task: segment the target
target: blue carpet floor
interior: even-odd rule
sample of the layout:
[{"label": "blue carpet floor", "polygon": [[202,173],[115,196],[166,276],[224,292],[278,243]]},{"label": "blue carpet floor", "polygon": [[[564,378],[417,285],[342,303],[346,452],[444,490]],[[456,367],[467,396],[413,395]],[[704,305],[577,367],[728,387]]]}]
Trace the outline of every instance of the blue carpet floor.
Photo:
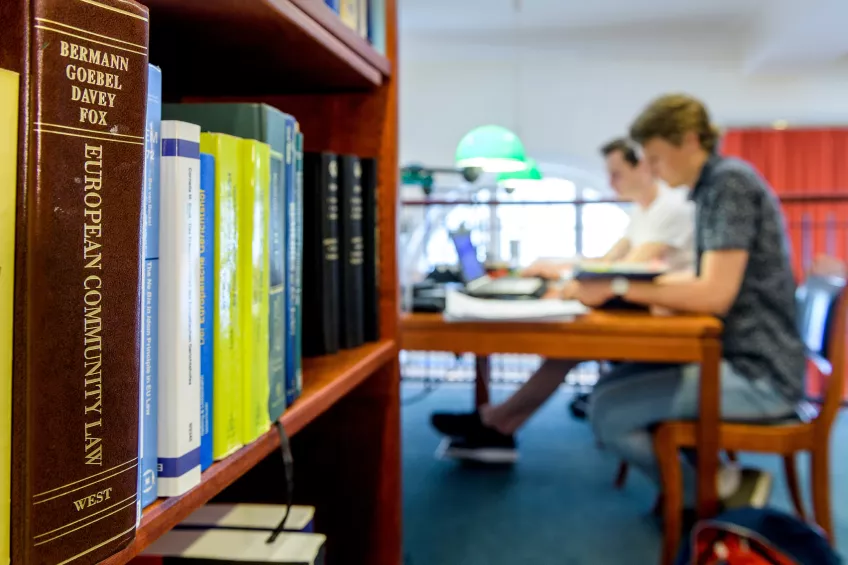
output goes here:
[{"label": "blue carpet floor", "polygon": [[[596,449],[588,426],[571,418],[567,410],[568,393],[557,394],[519,434],[520,460],[512,469],[475,468],[437,459],[433,456],[440,439],[429,427],[429,413],[434,410],[466,410],[471,404],[471,386],[448,383],[422,398],[420,385],[405,384],[401,393],[408,402],[403,409],[404,524],[406,565],[652,565],[657,563],[660,537],[657,521],[649,514],[656,494],[651,484],[637,473],[631,473],[624,491],[615,491],[612,485],[618,461]],[[841,418],[833,440],[832,495],[838,547],[843,555],[848,554],[848,438],[848,412]],[[780,461],[775,457],[748,456],[742,460],[772,470],[776,478],[772,503],[776,508],[791,509],[782,476]],[[495,401],[510,392],[506,389],[494,391]],[[804,482],[808,463],[800,460]]]}]

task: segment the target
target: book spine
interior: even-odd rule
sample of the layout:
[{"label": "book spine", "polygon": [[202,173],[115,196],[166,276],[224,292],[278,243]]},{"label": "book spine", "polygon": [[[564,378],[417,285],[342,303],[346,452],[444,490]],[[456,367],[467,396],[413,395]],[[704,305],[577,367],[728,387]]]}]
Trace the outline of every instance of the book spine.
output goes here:
[{"label": "book spine", "polygon": [[369,34],[368,38],[371,43],[377,52],[385,56],[386,52],[385,19],[385,0],[370,0],[369,11],[369,17],[368,26]]},{"label": "book spine", "polygon": [[[336,229],[338,211],[337,206],[336,160],[334,155],[326,153],[305,153],[304,158],[304,193],[303,222],[304,226],[303,275],[303,323],[302,354],[307,358],[335,353],[338,349],[337,317],[332,309],[337,302],[332,295],[332,284],[331,273],[338,263],[338,243]],[[332,197],[333,208],[329,208]],[[334,192],[329,193],[332,185]]]},{"label": "book spine", "polygon": [[295,137],[298,123],[292,118],[288,118],[286,125],[285,176],[286,201],[285,205],[286,253],[286,282],[285,293],[286,315],[286,403],[288,407],[298,398],[296,359],[295,351],[296,343],[296,316],[295,301],[296,285],[295,281],[296,275],[296,188]]},{"label": "book spine", "polygon": [[240,140],[233,136],[223,134],[201,133],[201,151],[213,155],[215,159],[214,218],[214,285],[215,305],[213,317],[213,361],[214,365],[212,426],[213,456],[215,460],[223,459],[242,446],[241,406],[242,390],[240,300],[238,277],[238,246],[239,216],[237,212],[241,181]]},{"label": "book spine", "polygon": [[360,159],[362,168],[363,230],[363,247],[364,251],[363,278],[363,311],[364,341],[369,342],[379,341],[379,224],[377,194],[377,163],[374,158]]},{"label": "book spine", "polygon": [[140,510],[155,501],[158,495],[157,480],[158,437],[157,424],[158,356],[159,243],[160,157],[161,89],[161,69],[149,64],[145,140],[145,166],[144,170],[142,216],[143,225],[142,236],[142,300],[141,331],[140,420],[139,434],[140,452],[139,478]]},{"label": "book spine", "polygon": [[357,4],[358,14],[357,26],[356,30],[361,37],[368,39],[368,27],[370,4],[370,0],[358,0],[358,6]]},{"label": "book spine", "polygon": [[215,226],[214,222],[215,198],[215,158],[207,153],[200,153],[199,225],[200,233],[200,270],[199,274],[200,306],[200,373],[201,395],[201,447],[200,458],[202,471],[208,468],[213,462],[213,424],[214,327],[215,305],[214,268],[214,242]]},{"label": "book spine", "polygon": [[341,155],[340,180],[339,236],[341,253],[340,260],[340,309],[339,337],[340,347],[344,349],[356,347],[364,343],[363,306],[363,261],[364,249],[362,233],[362,220],[363,208],[361,178],[361,166],[358,159],[351,155]]},{"label": "book spine", "polygon": [[269,349],[268,326],[269,322],[268,303],[269,294],[268,273],[268,223],[267,218],[268,206],[270,148],[267,144],[245,138],[242,143],[242,189],[239,199],[239,256],[240,294],[245,302],[241,312],[243,354],[242,355],[243,394],[242,399],[243,443],[252,442],[268,429],[269,418],[267,409],[269,397],[268,362]]},{"label": "book spine", "polygon": [[359,26],[359,0],[339,0],[339,11],[340,17],[343,23],[352,30],[357,31]]},{"label": "book spine", "polygon": [[[15,220],[16,190],[12,190],[16,183],[19,74],[11,71],[0,69],[0,186],[9,188],[0,191],[0,524],[10,525],[12,413],[12,348],[14,284]],[[0,532],[0,565],[10,565],[10,527],[1,527]]]},{"label": "book spine", "polygon": [[200,127],[192,124],[168,120],[161,123],[161,168],[160,235],[163,243],[160,247],[160,335],[159,368],[159,456],[158,463],[159,493],[163,496],[179,496],[200,482],[200,411],[201,407],[200,374],[199,225],[199,206],[200,160],[199,155]]},{"label": "book spine", "polygon": [[330,9],[334,11],[334,12],[338,14],[340,9],[340,0],[325,0],[325,2]]},{"label": "book spine", "polygon": [[7,69],[8,58],[23,55],[11,68],[22,68],[21,125],[19,130],[16,233],[13,416],[12,559],[15,565],[70,562],[79,565],[95,564],[126,545],[133,538],[137,517],[141,278],[141,204],[147,76],[148,9],[130,0],[68,3],[58,0],[0,3],[0,65]]},{"label": "book spine", "polygon": [[270,260],[269,265],[270,284],[269,289],[269,402],[268,409],[270,420],[275,421],[281,417],[286,408],[285,357],[286,316],[285,305],[285,278],[286,262],[285,225],[284,154],[271,150],[270,157],[269,233]]},{"label": "book spine", "polygon": [[339,158],[334,155],[329,155],[326,165],[326,179],[321,189],[324,195],[322,214],[323,234],[322,254],[324,259],[323,286],[325,290],[326,326],[323,331],[327,353],[332,355],[340,350],[339,329],[341,321],[341,255],[340,232],[340,209]]},{"label": "book spine", "polygon": [[295,359],[294,363],[295,371],[296,395],[300,396],[303,389],[302,360],[302,288],[303,266],[303,160],[304,156],[303,149],[304,138],[302,133],[296,133],[296,178],[295,219],[296,227],[295,234],[296,238],[295,251],[295,342],[294,349]]}]

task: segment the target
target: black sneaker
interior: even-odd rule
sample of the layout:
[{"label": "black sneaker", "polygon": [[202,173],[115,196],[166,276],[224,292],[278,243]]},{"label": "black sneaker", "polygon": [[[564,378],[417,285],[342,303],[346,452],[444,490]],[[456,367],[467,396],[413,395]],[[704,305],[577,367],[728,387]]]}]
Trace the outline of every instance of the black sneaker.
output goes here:
[{"label": "black sneaker", "polygon": [[438,432],[449,437],[456,438],[463,438],[472,434],[485,427],[482,423],[479,412],[474,412],[457,414],[451,413],[442,413],[436,412],[431,415],[431,424]]},{"label": "black sneaker", "polygon": [[439,447],[437,453],[438,457],[492,464],[508,464],[516,462],[518,458],[518,454],[514,437],[510,435],[501,434],[491,429],[492,432],[466,438],[446,438]]},{"label": "black sneaker", "polygon": [[588,393],[577,393],[573,398],[569,405],[569,408],[573,417],[579,420],[586,420],[588,415],[588,409],[590,394]]}]

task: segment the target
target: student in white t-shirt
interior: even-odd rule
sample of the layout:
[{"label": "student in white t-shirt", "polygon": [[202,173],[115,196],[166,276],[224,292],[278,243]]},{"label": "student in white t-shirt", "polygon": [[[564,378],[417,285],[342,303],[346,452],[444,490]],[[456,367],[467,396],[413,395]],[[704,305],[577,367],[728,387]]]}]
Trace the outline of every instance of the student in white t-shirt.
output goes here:
[{"label": "student in white t-shirt", "polygon": [[[624,139],[617,139],[603,146],[601,151],[605,158],[611,185],[621,200],[634,202],[635,207],[625,234],[598,262],[662,262],[674,271],[692,271],[694,258],[694,206],[688,198],[688,191],[669,188],[656,180],[634,144]],[[547,359],[516,393],[500,405],[486,405],[473,412],[462,414],[434,413],[431,419],[434,427],[449,439],[444,454],[449,457],[498,463],[514,461],[517,457],[515,433],[558,388],[566,374],[584,360],[571,359],[565,360]],[[539,261],[526,270],[526,275],[559,279],[561,271],[569,265],[561,261]],[[571,298],[576,286],[572,284],[548,294],[550,298]]]},{"label": "student in white t-shirt", "polygon": [[[641,160],[635,144],[624,139],[617,139],[605,145],[601,149],[610,179],[610,184],[620,200],[635,203],[625,234],[603,257],[595,260],[605,262],[642,262],[661,261],[674,271],[692,270],[694,263],[694,206],[688,197],[688,191],[684,189],[671,189],[653,176],[647,164]],[[564,268],[570,267],[573,260],[542,260],[531,265],[523,274],[527,276],[541,276],[546,278],[557,279]],[[568,297],[570,289],[566,288],[563,293]]]}]

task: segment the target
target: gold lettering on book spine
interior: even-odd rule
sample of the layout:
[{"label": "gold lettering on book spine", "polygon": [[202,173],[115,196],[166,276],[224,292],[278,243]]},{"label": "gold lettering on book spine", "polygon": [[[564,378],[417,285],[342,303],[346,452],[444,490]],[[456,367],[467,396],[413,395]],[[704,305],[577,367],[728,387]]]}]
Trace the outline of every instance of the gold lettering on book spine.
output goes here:
[{"label": "gold lettering on book spine", "polygon": [[102,280],[97,273],[103,269],[101,243],[103,222],[102,197],[103,146],[86,143],[84,151],[84,226],[83,263],[86,276],[83,281],[84,295],[83,301],[84,323],[84,411],[86,418],[83,437],[84,443],[84,458],[87,465],[102,466],[103,461],[102,424],[103,400],[102,357],[103,346],[102,323]]}]

